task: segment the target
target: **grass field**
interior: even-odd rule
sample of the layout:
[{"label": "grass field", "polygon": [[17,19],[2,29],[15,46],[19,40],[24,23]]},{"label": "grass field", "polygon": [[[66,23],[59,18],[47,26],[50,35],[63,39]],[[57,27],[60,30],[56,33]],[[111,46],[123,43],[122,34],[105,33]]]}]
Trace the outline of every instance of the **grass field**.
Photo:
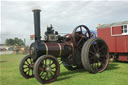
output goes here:
[{"label": "grass field", "polygon": [[[64,65],[61,65],[61,67],[60,74],[58,78],[55,82],[48,84],[49,85],[128,85],[128,63],[113,63],[108,66],[107,70],[102,73],[95,74],[91,74],[86,71],[69,71],[62,66]],[[27,80],[22,77],[19,72],[19,64],[24,55],[16,55],[13,54],[9,55],[0,55],[0,85],[41,85],[35,78],[29,79]]]}]

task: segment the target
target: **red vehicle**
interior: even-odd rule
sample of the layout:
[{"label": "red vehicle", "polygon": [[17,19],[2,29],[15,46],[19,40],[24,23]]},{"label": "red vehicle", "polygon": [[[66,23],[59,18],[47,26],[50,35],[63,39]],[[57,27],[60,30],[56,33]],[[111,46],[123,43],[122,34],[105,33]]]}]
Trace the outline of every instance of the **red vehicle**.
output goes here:
[{"label": "red vehicle", "polygon": [[98,37],[99,37],[106,41],[107,44],[109,48],[110,55],[114,57],[116,60],[120,61],[124,61],[128,62],[128,21],[125,21],[123,22],[108,24],[99,25],[97,28],[97,33]]}]

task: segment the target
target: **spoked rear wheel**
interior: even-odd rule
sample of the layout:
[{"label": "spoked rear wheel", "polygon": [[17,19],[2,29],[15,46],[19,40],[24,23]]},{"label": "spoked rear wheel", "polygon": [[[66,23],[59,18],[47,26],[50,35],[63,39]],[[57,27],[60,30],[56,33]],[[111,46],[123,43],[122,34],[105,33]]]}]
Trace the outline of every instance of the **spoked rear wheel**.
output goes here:
[{"label": "spoked rear wheel", "polygon": [[19,67],[20,72],[23,77],[27,79],[34,77],[33,72],[34,63],[33,60],[30,55],[26,56],[25,56],[22,60]]},{"label": "spoked rear wheel", "polygon": [[49,83],[55,81],[58,76],[60,71],[60,67],[58,62],[56,58],[53,56],[47,55],[43,55],[45,56],[41,56],[36,62],[34,66],[34,75],[39,82],[43,84],[45,83]]},{"label": "spoked rear wheel", "polygon": [[101,72],[105,70],[108,64],[109,58],[109,53],[107,45],[104,40],[103,40],[99,38],[91,38],[86,42],[85,43],[83,46],[81,55],[82,57],[81,56],[82,63],[84,68],[90,72],[93,73]]}]

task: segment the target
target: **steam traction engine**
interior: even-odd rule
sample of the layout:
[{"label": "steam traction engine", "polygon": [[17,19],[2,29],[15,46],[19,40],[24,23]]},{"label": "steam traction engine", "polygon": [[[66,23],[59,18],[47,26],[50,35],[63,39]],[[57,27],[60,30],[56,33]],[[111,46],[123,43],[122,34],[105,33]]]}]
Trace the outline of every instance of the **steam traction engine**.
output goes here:
[{"label": "steam traction engine", "polygon": [[88,28],[84,25],[80,25],[75,28],[72,33],[73,34],[68,34],[64,36],[59,35],[58,32],[54,32],[52,25],[49,27],[47,27],[47,31],[45,33],[45,40],[41,40],[40,31],[40,10],[38,9],[34,9],[36,10],[33,10],[34,15],[34,19],[35,37],[35,42],[31,44],[30,49],[29,55],[25,56],[21,62],[20,65],[20,71],[21,75],[27,79],[34,77],[41,83],[49,83],[54,81],[58,77],[60,70],[60,66],[58,61],[58,57],[62,62],[64,66],[65,67],[69,70],[84,69],[90,72],[91,73],[96,73],[104,71],[108,64],[109,56],[108,48],[106,44],[102,39],[94,37]]}]

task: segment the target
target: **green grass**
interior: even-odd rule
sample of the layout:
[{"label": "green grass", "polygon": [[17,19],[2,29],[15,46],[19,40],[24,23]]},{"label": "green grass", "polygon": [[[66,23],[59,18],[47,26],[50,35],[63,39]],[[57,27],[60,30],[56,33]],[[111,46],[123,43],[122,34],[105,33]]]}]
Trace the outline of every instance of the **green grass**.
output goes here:
[{"label": "green grass", "polygon": [[[108,66],[107,70],[101,73],[95,74],[88,73],[87,71],[69,71],[62,66],[64,65],[61,65],[60,75],[59,76],[55,82],[48,84],[49,85],[128,85],[128,63],[113,63]],[[19,64],[24,55],[16,55],[13,54],[9,55],[0,55],[0,85],[41,85],[35,78],[29,79],[27,80],[22,77],[19,72]]]}]

